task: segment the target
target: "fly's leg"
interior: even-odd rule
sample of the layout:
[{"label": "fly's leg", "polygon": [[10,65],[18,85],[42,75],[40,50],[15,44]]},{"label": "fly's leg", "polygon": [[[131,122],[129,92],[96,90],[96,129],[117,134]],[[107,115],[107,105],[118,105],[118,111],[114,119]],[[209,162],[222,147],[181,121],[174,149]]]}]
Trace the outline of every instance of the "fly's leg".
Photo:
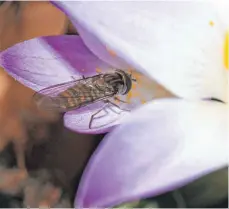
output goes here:
[{"label": "fly's leg", "polygon": [[92,115],[90,119],[89,125],[89,129],[92,129],[92,124],[94,117],[98,114],[103,110],[104,110],[105,107],[109,105],[109,103],[106,103],[102,108],[93,114]]},{"label": "fly's leg", "polygon": [[[75,77],[76,76],[71,76],[71,77],[73,80],[74,81],[80,79]],[[82,79],[86,79],[87,78],[83,75],[82,74]]]},{"label": "fly's leg", "polygon": [[74,77],[76,76],[71,76],[71,77],[73,81],[78,80]]},{"label": "fly's leg", "polygon": [[124,103],[128,104],[127,103],[127,102],[122,100],[117,97],[114,97],[114,100]]},{"label": "fly's leg", "polygon": [[[93,114],[92,114],[89,124],[89,129],[92,129],[92,124],[93,120],[97,114],[98,114],[103,110],[104,110],[105,107],[109,106],[110,103],[112,105],[123,111],[130,112],[130,110],[120,108],[117,104],[114,103],[109,100],[104,100],[105,105],[99,110]],[[105,108],[106,113],[108,113],[106,110]],[[121,113],[116,113],[119,114]]]},{"label": "fly's leg", "polygon": [[[124,111],[129,112],[131,111],[126,109],[120,108],[120,106],[118,106],[118,105],[114,103],[109,100],[105,100],[104,102],[108,103],[109,105],[109,103],[121,110]],[[121,100],[120,99],[120,101],[121,101]]]}]

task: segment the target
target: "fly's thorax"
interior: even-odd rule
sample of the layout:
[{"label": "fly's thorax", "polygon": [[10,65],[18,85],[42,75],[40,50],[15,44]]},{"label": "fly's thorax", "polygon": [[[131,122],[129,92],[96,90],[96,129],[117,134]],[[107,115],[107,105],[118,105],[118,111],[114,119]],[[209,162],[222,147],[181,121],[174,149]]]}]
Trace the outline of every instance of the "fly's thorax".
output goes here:
[{"label": "fly's thorax", "polygon": [[114,90],[115,90],[113,86],[110,82],[110,80],[112,80],[113,79],[112,74],[104,74],[100,76],[93,82],[93,84],[92,88],[93,86],[98,90],[104,92],[106,92],[111,93],[109,92],[114,92]]}]

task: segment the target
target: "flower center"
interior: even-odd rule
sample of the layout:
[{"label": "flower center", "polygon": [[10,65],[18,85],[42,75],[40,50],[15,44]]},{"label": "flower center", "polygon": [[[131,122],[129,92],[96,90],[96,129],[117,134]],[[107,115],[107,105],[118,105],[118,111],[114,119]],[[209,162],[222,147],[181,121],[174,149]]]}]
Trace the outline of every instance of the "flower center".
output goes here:
[{"label": "flower center", "polygon": [[225,37],[224,48],[224,64],[227,70],[229,69],[229,29],[226,33]]}]

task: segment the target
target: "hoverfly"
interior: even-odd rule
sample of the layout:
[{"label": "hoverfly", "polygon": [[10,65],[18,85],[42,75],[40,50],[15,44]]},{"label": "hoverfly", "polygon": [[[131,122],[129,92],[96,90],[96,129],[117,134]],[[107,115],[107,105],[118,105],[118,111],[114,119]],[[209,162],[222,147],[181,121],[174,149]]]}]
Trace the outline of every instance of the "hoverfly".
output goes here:
[{"label": "hoverfly", "polygon": [[125,103],[125,101],[118,99],[117,95],[125,95],[131,90],[132,86],[132,81],[136,81],[131,75],[127,73],[122,70],[114,70],[116,71],[96,75],[89,77],[71,81],[64,83],[51,86],[40,91],[35,93],[34,97],[35,101],[39,107],[43,109],[48,110],[56,111],[60,113],[64,113],[84,107],[100,101],[105,103],[104,107],[93,114],[92,115],[89,124],[89,129],[93,128],[92,127],[92,123],[93,119],[101,110],[105,108],[107,104],[111,104],[124,111],[130,111],[122,109],[116,104],[109,100],[112,98],[121,102]]}]

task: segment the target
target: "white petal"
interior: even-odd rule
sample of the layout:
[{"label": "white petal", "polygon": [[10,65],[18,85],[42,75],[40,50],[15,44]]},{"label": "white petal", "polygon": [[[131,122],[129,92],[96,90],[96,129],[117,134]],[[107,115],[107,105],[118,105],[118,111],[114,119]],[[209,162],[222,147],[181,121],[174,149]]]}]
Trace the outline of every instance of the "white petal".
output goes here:
[{"label": "white petal", "polygon": [[97,207],[112,206],[123,202],[137,200],[147,197],[155,196],[162,193],[173,190],[215,170],[228,165],[228,118],[225,116],[228,109],[227,105],[215,102],[207,102],[193,103],[182,100],[158,100],[144,106],[123,120],[123,124],[107,135],[88,164],[82,179],[76,198],[76,206],[81,207]]},{"label": "white petal", "polygon": [[122,58],[128,63],[151,76],[178,96],[186,98],[196,99],[208,97],[214,97],[222,100],[226,100],[226,90],[225,67],[223,61],[223,48],[226,30],[225,25],[218,11],[212,3],[208,1],[154,1],[150,2],[146,1],[138,2],[89,2],[85,1],[81,2],[56,2],[57,5],[71,17],[84,41],[89,48],[99,57],[105,61],[115,64],[115,58],[109,57],[106,47],[116,52],[118,59]]}]

